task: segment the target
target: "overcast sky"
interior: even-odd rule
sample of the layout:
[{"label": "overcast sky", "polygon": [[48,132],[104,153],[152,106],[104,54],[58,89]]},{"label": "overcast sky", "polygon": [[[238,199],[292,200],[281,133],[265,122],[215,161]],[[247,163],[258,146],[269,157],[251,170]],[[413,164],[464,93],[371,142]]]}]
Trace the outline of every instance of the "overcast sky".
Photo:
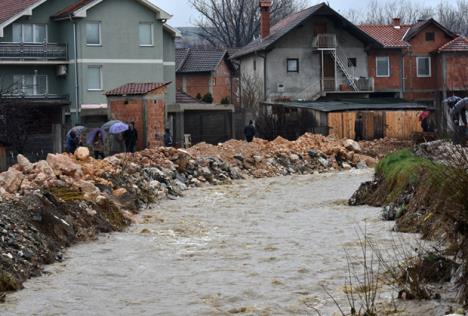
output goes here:
[{"label": "overcast sky", "polygon": [[[194,24],[197,18],[197,15],[195,11],[189,3],[189,0],[151,0],[160,7],[174,16],[169,22],[169,24],[176,27],[185,26],[190,26]],[[364,9],[369,0],[359,0],[361,1],[353,0],[328,0],[331,7],[338,11],[347,10],[351,8],[360,9],[358,8]],[[427,5],[433,5],[437,4],[442,0],[429,0],[419,1],[415,0],[414,2],[423,3]],[[308,0],[311,5],[322,2],[324,1]],[[444,0],[447,2],[456,2],[456,0]],[[387,0],[379,0],[382,1],[389,1]],[[358,3],[357,8],[356,3]],[[258,0],[251,0],[256,1]]]}]

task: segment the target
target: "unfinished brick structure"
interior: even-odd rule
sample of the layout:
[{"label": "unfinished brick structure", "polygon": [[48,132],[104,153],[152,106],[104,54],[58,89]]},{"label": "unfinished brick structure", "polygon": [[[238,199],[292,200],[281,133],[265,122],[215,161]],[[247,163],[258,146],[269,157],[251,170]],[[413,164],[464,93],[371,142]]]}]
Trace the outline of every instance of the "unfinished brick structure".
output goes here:
[{"label": "unfinished brick structure", "polygon": [[138,133],[137,150],[162,145],[165,127],[166,107],[164,99],[167,87],[171,83],[130,83],[113,90],[106,92],[108,103],[109,118],[126,122],[134,122]]},{"label": "unfinished brick structure", "polygon": [[199,95],[203,96],[209,92],[213,97],[213,103],[218,104],[225,98],[229,99],[229,103],[235,103],[235,70],[232,64],[229,60],[227,51],[216,49],[177,49],[176,56],[176,84],[177,90],[195,98]]},{"label": "unfinished brick structure", "polygon": [[466,83],[468,76],[468,40],[452,32],[433,19],[422,20],[413,25],[401,25],[398,18],[394,20],[392,25],[360,25],[361,29],[380,42],[385,48],[373,49],[369,52],[369,75],[375,78],[375,91],[403,98],[407,100],[422,102],[432,105],[439,106],[441,101],[449,95],[454,94],[462,96],[468,95],[468,87]]}]

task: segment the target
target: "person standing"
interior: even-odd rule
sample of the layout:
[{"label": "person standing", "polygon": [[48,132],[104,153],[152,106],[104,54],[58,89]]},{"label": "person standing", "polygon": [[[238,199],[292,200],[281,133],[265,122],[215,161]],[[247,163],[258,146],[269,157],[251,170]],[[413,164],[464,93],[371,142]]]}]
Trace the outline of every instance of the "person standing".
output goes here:
[{"label": "person standing", "polygon": [[360,141],[363,140],[363,132],[364,128],[362,116],[363,115],[359,114],[356,119],[355,122],[355,139],[356,141]]},{"label": "person standing", "polygon": [[462,99],[456,103],[451,112],[452,120],[455,126],[455,131],[453,139],[454,144],[458,144],[465,145],[466,137],[466,133],[468,126],[468,120],[467,116],[468,108],[468,96],[467,98]]},{"label": "person standing", "polygon": [[116,134],[112,134],[108,137],[110,140],[110,155],[113,155],[126,152],[126,147],[124,138],[123,133],[120,133]]},{"label": "person standing", "polygon": [[73,154],[75,154],[74,153],[79,145],[80,141],[80,140],[75,131],[72,130],[68,135],[67,137],[65,146],[66,152]]},{"label": "person standing", "polygon": [[249,123],[249,125],[245,127],[244,132],[245,137],[247,142],[252,142],[256,134],[256,130],[254,124],[252,120],[250,120]]},{"label": "person standing", "polygon": [[165,129],[164,140],[164,145],[167,147],[172,147],[173,145],[173,139],[169,128],[167,128]]},{"label": "person standing", "polygon": [[104,142],[104,138],[101,132],[99,131],[98,131],[95,136],[94,140],[93,141],[93,150],[95,159],[104,159],[105,157],[104,151],[105,149]]},{"label": "person standing", "polygon": [[135,128],[135,124],[134,122],[130,122],[129,124],[129,128],[124,134],[125,142],[127,151],[134,153],[135,151],[136,143],[138,139],[138,134],[136,129]]}]

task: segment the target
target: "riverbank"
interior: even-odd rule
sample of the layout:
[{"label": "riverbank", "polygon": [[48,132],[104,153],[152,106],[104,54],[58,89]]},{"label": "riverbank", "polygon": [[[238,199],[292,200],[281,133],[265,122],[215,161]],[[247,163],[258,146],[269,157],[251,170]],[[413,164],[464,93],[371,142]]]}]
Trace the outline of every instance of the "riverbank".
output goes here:
[{"label": "riverbank", "polygon": [[[468,149],[440,141],[418,145],[411,150],[405,150],[393,153],[381,160],[376,169],[375,179],[362,185],[349,202],[353,205],[370,205],[383,208],[382,215],[383,219],[396,220],[395,230],[401,232],[421,233],[423,238],[438,242],[436,246],[408,264],[398,280],[400,288],[411,297],[422,299],[434,298],[442,288],[451,288],[455,300],[462,304],[468,304],[468,169]],[[439,289],[434,290],[434,284]]]},{"label": "riverbank", "polygon": [[[236,179],[270,177],[282,175],[319,173],[334,170],[373,167],[377,161],[376,157],[365,155],[359,145],[351,141],[338,140],[317,135],[307,134],[292,143],[280,138],[271,142],[257,139],[252,144],[233,140],[217,146],[202,144],[195,146],[187,151],[170,148],[149,149],[135,154],[121,154],[97,161],[91,158],[86,148],[80,148],[73,156],[65,154],[49,155],[47,160],[32,164],[22,156],[18,156],[18,164],[0,175],[0,239],[0,292],[19,290],[24,281],[30,277],[40,275],[43,265],[62,260],[64,248],[76,243],[95,239],[99,233],[122,230],[135,220],[135,214],[145,207],[165,198],[175,198],[191,187],[229,183]],[[374,144],[379,148],[399,146],[399,141],[383,140]]]}]

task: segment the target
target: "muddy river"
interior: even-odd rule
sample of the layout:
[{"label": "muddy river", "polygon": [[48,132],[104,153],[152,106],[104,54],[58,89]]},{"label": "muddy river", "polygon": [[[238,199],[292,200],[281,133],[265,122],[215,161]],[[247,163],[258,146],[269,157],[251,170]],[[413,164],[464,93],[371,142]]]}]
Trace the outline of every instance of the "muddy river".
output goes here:
[{"label": "muddy river", "polygon": [[238,182],[229,186],[208,187],[189,191],[184,198],[165,201],[140,214],[142,223],[131,227],[127,232],[101,236],[98,241],[68,249],[65,262],[46,267],[47,275],[27,281],[23,290],[8,296],[5,304],[0,305],[0,315],[226,315],[238,313],[245,315],[316,315],[312,306],[322,310],[323,315],[332,315],[335,308],[323,289],[323,284],[334,293],[342,292],[346,266],[345,250],[358,251],[357,228],[366,226],[370,236],[382,244],[392,241],[391,224],[380,221],[378,209],[367,207],[350,207],[344,203],[361,183],[371,177],[369,170],[349,173],[286,177]]}]

